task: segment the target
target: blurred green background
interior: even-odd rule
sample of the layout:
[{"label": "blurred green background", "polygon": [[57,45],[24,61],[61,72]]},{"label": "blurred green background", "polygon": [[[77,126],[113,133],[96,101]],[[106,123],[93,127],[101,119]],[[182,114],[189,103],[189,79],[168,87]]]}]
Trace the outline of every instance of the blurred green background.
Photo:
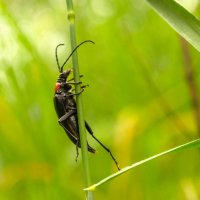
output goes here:
[{"label": "blurred green background", "polygon": [[[94,40],[95,45],[87,44],[78,49],[80,73],[85,75],[81,80],[90,86],[85,91],[83,95],[85,117],[93,129],[98,138],[111,148],[121,167],[125,166],[175,146],[199,137],[197,121],[185,69],[184,62],[183,48],[180,37],[152,9],[144,0],[84,0],[75,2],[77,41],[79,43],[87,39]],[[71,143],[58,123],[53,104],[54,87],[58,74],[54,51],[57,44],[66,43],[65,47],[59,49],[59,57],[61,64],[70,53],[70,46],[66,4],[64,0],[29,1],[15,0],[0,0],[0,111],[0,200],[45,200],[84,199],[84,182],[82,172],[81,157],[75,163],[75,146]],[[190,150],[179,154],[171,155],[155,160],[128,173],[98,188],[95,192],[95,199],[146,200],[156,199],[177,200],[195,200],[200,199],[200,193],[199,150]],[[116,167],[107,153],[94,141],[88,136],[89,143],[98,150],[96,155],[89,155],[91,166],[91,176],[94,183],[116,171]],[[191,58],[190,63],[194,70],[193,74],[195,79],[197,88],[196,95],[200,84],[199,69],[200,61],[198,52],[190,46],[185,45]],[[200,6],[199,2],[192,0],[183,5],[199,18]],[[66,68],[72,67],[70,61]]]}]

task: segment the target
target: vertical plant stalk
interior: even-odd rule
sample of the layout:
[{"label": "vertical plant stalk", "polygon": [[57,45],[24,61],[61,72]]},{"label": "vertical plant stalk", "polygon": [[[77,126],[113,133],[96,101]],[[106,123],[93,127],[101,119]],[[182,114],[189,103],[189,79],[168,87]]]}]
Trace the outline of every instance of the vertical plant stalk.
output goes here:
[{"label": "vertical plant stalk", "polygon": [[180,35],[180,41],[182,49],[183,58],[183,62],[185,70],[186,79],[190,94],[191,102],[193,107],[196,123],[196,125],[198,136],[200,136],[200,109],[199,102],[198,89],[195,81],[195,77],[194,68],[192,64],[191,57],[189,50],[188,42],[183,38]]},{"label": "vertical plant stalk", "polygon": [[[82,95],[80,92],[80,95],[77,95],[76,100],[77,107],[78,123],[80,136],[81,148],[82,155],[83,169],[85,184],[86,188],[87,187],[91,184],[90,175],[87,146],[87,141],[85,129],[85,123],[83,113],[82,99]],[[76,46],[76,41],[75,22],[75,13],[73,9],[73,4],[72,0],[66,0],[67,8],[68,13],[67,14],[69,22],[70,33],[71,49],[73,50]],[[74,80],[75,82],[79,82],[80,80],[78,62],[78,58],[76,50],[72,56],[73,72],[74,76]],[[93,192],[89,191],[91,192],[86,192],[86,196],[87,200],[93,200]],[[80,84],[75,84],[75,92],[78,93],[82,90],[81,89]]]}]

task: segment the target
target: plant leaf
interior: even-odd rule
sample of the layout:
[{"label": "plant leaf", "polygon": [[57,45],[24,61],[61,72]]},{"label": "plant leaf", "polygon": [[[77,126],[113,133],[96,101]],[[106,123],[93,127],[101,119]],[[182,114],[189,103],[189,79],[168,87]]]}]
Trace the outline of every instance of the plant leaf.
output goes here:
[{"label": "plant leaf", "polygon": [[200,51],[200,21],[198,20],[190,13],[183,7],[174,1],[172,0],[147,0],[150,4],[159,14],[163,19],[167,21],[168,24],[184,38],[199,51]]},{"label": "plant leaf", "polygon": [[95,190],[96,187],[101,185],[111,180],[112,179],[116,178],[118,176],[123,174],[136,167],[152,160],[159,157],[163,156],[167,154],[176,152],[186,150],[184,149],[195,148],[199,148],[200,146],[200,139],[198,139],[173,148],[163,152],[155,155],[146,159],[143,160],[135,163],[122,169],[119,171],[103,179],[97,183],[89,187],[84,189],[85,190]]}]

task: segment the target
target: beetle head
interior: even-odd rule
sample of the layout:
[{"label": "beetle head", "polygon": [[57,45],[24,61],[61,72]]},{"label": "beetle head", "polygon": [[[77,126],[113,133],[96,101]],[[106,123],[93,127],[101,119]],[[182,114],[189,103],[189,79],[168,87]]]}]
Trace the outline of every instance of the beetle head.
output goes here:
[{"label": "beetle head", "polygon": [[63,72],[60,72],[60,74],[58,78],[57,82],[63,83],[64,82],[65,83],[68,77],[72,71],[72,69],[69,69]]},{"label": "beetle head", "polygon": [[67,70],[63,72],[61,72],[59,76],[55,85],[54,92],[55,90],[55,93],[69,92],[67,91],[71,90],[72,86],[68,83],[66,82],[68,77],[70,74],[72,70],[70,69],[71,70]]}]

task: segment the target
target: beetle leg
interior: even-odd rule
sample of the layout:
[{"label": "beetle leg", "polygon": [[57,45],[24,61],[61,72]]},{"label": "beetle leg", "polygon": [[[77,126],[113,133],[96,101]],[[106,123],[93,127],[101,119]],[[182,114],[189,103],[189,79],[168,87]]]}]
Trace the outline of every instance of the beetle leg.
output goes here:
[{"label": "beetle leg", "polygon": [[73,109],[72,111],[70,111],[61,117],[60,117],[58,121],[61,125],[61,123],[72,115],[74,115],[76,113]]},{"label": "beetle leg", "polygon": [[[81,86],[81,89],[83,89],[90,86],[89,85],[88,83],[87,85],[85,85]],[[75,91],[75,89],[72,89],[72,91]]]},{"label": "beetle leg", "polygon": [[76,144],[76,142],[78,147],[79,142],[78,144],[77,142],[78,138],[75,136],[74,136],[72,132],[67,129],[64,125],[65,124],[60,123],[60,124],[63,128],[67,134],[74,144]]},{"label": "beetle leg", "polygon": [[[68,104],[67,109],[73,110],[77,110],[77,108],[75,107],[69,106]],[[76,113],[76,112],[75,111],[75,113]]]},{"label": "beetle leg", "polygon": [[63,127],[66,132],[74,142],[76,146],[76,156],[75,160],[77,163],[77,161],[79,154],[78,147],[80,146],[79,142],[79,138],[74,136],[72,132],[65,127],[65,126],[62,122],[68,118],[76,113],[77,112],[73,110],[69,112],[64,115],[60,118],[59,119],[58,121],[61,126]]},{"label": "beetle leg", "polygon": [[84,90],[85,89],[81,89],[81,91],[77,93],[73,93],[73,95],[77,95],[81,94]]},{"label": "beetle leg", "polygon": [[68,82],[67,80],[66,84],[72,84],[76,85],[77,84],[81,84],[82,82],[81,81],[75,82]]},{"label": "beetle leg", "polygon": [[81,91],[77,93],[74,93],[66,95],[67,97],[77,95],[81,94],[84,90],[85,89],[81,89]]},{"label": "beetle leg", "polygon": [[76,143],[76,156],[75,161],[77,162],[79,154],[78,148],[79,142],[79,138]]},{"label": "beetle leg", "polygon": [[[68,82],[74,80],[74,78],[73,78],[69,80],[68,81]],[[78,76],[81,78],[84,76],[82,75]]]},{"label": "beetle leg", "polygon": [[85,85],[81,86],[82,89],[90,86],[89,85],[88,83],[87,85]]},{"label": "beetle leg", "polygon": [[91,128],[87,122],[85,120],[85,126],[90,135],[104,148],[110,155],[115,163],[119,171],[120,169],[119,165],[112,153],[109,148],[108,148],[100,141],[95,137],[93,132]]}]

